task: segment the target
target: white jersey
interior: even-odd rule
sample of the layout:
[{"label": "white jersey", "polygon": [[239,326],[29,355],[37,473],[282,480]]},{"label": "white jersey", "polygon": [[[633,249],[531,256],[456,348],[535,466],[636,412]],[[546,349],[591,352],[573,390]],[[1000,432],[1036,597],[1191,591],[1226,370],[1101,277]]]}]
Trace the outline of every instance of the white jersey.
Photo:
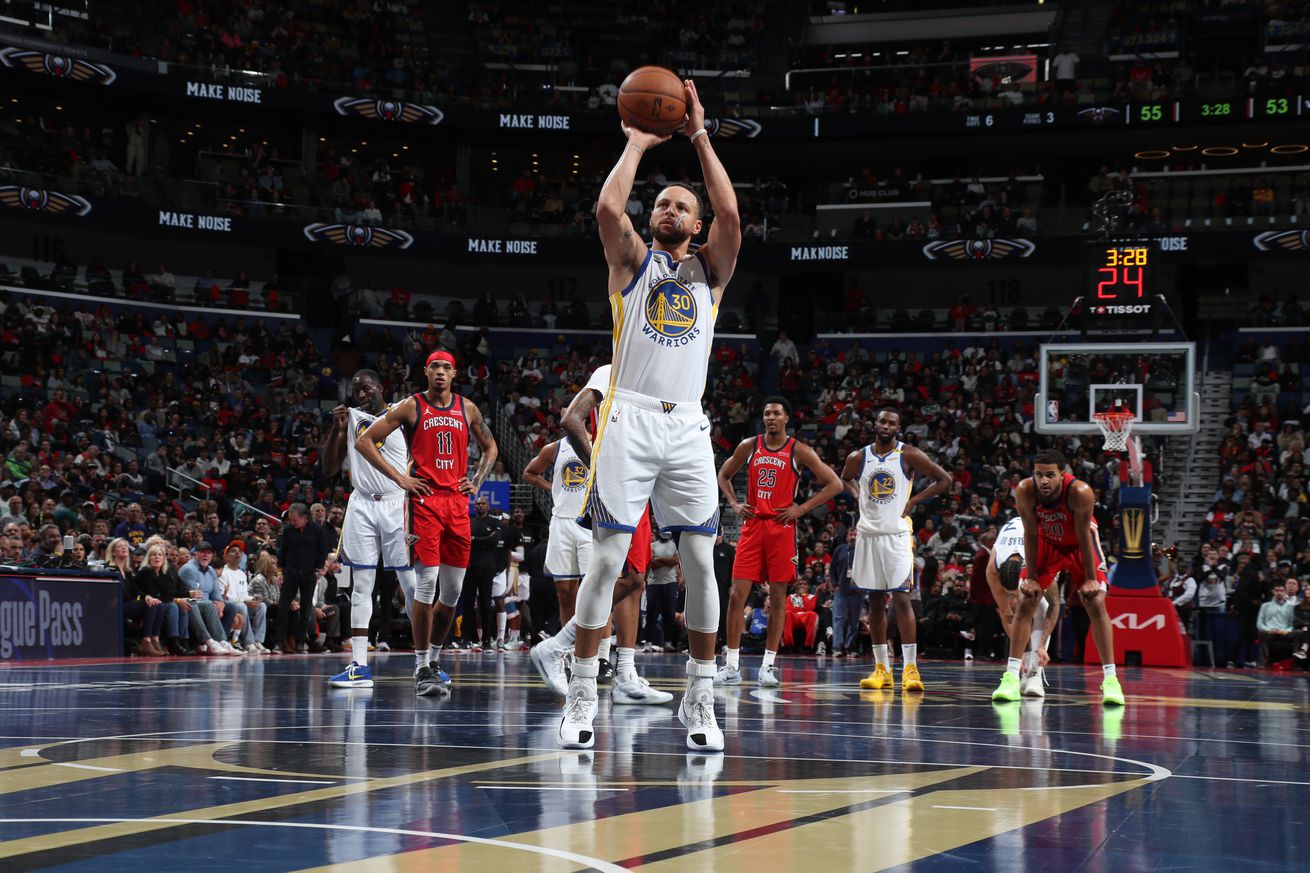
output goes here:
[{"label": "white jersey", "polygon": [[676,264],[669,253],[651,249],[627,289],[610,297],[614,323],[613,384],[617,388],[663,401],[699,404],[704,393],[717,309],[708,280],[709,270],[700,254],[690,254]]},{"label": "white jersey", "polygon": [[995,565],[998,569],[1014,555],[1018,555],[1021,560],[1025,560],[1024,541],[1024,529],[1022,519],[1016,515],[1004,525],[997,536],[993,549],[993,558]]},{"label": "white jersey", "polygon": [[[360,454],[355,447],[355,441],[372,424],[386,412],[376,417],[360,409],[350,407],[348,414],[347,447],[352,489],[370,497],[394,495],[402,490]],[[408,445],[402,428],[397,428],[377,447],[386,461],[398,472],[408,473],[409,461]]]},{"label": "white jersey", "polygon": [[568,439],[559,439],[557,443],[557,449],[552,476],[551,489],[553,504],[553,517],[574,520],[581,514],[585,496],[588,468],[577,455]]},{"label": "white jersey", "polygon": [[893,449],[885,455],[875,453],[872,444],[863,449],[863,465],[858,480],[860,517],[857,523],[857,532],[865,534],[886,534],[899,533],[909,529],[910,521],[904,517],[904,509],[911,495],[913,487],[913,476],[905,467],[903,456],[904,444],[898,441]]}]

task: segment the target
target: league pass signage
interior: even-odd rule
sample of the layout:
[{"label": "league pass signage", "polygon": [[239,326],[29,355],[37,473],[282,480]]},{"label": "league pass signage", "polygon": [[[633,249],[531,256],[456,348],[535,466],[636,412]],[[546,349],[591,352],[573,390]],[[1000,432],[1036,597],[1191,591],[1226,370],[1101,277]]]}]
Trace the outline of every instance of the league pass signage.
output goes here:
[{"label": "league pass signage", "polygon": [[119,583],[101,578],[59,578],[13,575],[0,577],[0,660],[43,660],[56,658],[117,657],[121,655],[122,620]]}]

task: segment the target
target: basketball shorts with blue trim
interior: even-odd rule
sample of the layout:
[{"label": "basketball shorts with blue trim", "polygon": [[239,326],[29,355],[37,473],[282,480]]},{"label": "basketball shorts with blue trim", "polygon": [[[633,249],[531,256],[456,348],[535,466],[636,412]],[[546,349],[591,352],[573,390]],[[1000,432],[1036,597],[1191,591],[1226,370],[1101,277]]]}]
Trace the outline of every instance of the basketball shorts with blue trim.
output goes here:
[{"label": "basketball shorts with blue trim", "polygon": [[634,532],[649,501],[661,531],[687,531],[715,535],[719,528],[719,499],[709,421],[697,402],[672,403],[614,388],[601,408],[600,431],[593,451],[591,479],[580,522],[607,528]]},{"label": "basketball shorts with blue trim", "polygon": [[362,569],[375,569],[381,556],[384,570],[406,569],[411,566],[407,536],[407,523],[408,495],[403,490],[376,498],[357,491],[350,495],[342,530],[342,563]]},{"label": "basketball shorts with blue trim", "polygon": [[547,551],[544,565],[545,573],[551,577],[568,579],[573,578],[581,579],[586,573],[589,566],[592,547],[592,534],[590,530],[582,526],[575,518],[566,516],[556,516],[551,519],[547,543]]},{"label": "basketball shorts with blue trim", "polygon": [[899,532],[880,534],[857,533],[851,572],[851,582],[858,588],[870,591],[910,591],[913,586],[914,557],[911,532],[907,529]]}]

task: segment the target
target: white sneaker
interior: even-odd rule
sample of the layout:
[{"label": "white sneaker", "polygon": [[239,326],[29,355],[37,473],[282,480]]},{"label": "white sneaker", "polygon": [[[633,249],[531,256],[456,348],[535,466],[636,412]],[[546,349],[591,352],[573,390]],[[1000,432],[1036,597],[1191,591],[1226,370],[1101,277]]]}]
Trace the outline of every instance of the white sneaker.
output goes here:
[{"label": "white sneaker", "polygon": [[495,648],[497,652],[507,652],[507,647],[504,638],[498,638],[495,643]]},{"label": "white sneaker", "polygon": [[1040,698],[1045,696],[1044,685],[1044,673],[1043,669],[1039,667],[1036,671],[1022,678],[1020,685],[1022,696]]},{"label": "white sneaker", "polygon": [[776,666],[762,667],[758,670],[757,680],[758,687],[780,687],[781,683],[779,674]]},{"label": "white sneaker", "polygon": [[826,646],[824,642],[820,642],[816,648],[816,656],[823,657],[826,653]]},{"label": "white sneaker", "polygon": [[593,746],[595,737],[593,727],[593,722],[598,705],[595,680],[576,677],[569,683],[563,716],[558,731],[560,743],[566,749],[587,749]]},{"label": "white sneaker", "polygon": [[569,681],[565,673],[565,661],[569,654],[567,650],[561,652],[546,639],[530,649],[530,657],[548,688],[558,696],[567,696],[569,689]]},{"label": "white sneaker", "polygon": [[244,646],[244,652],[247,654],[259,654],[260,650],[256,643],[252,642]]},{"label": "white sneaker", "polygon": [[218,641],[211,638],[205,645],[205,650],[212,655],[224,655],[229,654],[227,650],[223,648],[222,644]]},{"label": "white sneaker", "polygon": [[242,656],[243,651],[235,647],[228,641],[225,640],[220,642],[220,645],[226,654],[234,656]]},{"label": "white sneaker", "polygon": [[718,669],[713,679],[713,685],[739,685],[742,681],[742,676],[739,668],[730,666],[726,664]]},{"label": "white sneaker", "polygon": [[390,652],[390,647],[388,643],[383,641],[376,644],[376,650],[380,652]]},{"label": "white sneaker", "polygon": [[685,694],[678,711],[679,720],[687,727],[687,747],[693,751],[710,752],[721,752],[724,747],[723,733],[717,724],[714,708],[714,697],[712,687],[708,684],[693,684],[692,688]]},{"label": "white sneaker", "polygon": [[969,662],[974,661],[974,656],[971,648],[964,648],[964,661]]},{"label": "white sneaker", "polygon": [[611,700],[613,704],[660,705],[673,701],[673,694],[655,689],[642,677],[633,672],[631,673],[617,673],[613,681],[611,692]]}]

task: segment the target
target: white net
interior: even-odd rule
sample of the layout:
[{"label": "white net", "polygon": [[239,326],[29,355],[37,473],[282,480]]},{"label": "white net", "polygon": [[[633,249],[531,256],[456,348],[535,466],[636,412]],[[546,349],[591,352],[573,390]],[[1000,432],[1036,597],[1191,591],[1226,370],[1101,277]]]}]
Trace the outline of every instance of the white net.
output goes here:
[{"label": "white net", "polygon": [[1094,418],[1104,437],[1103,448],[1107,451],[1127,451],[1129,438],[1134,417],[1131,413],[1117,412],[1097,413]]}]

